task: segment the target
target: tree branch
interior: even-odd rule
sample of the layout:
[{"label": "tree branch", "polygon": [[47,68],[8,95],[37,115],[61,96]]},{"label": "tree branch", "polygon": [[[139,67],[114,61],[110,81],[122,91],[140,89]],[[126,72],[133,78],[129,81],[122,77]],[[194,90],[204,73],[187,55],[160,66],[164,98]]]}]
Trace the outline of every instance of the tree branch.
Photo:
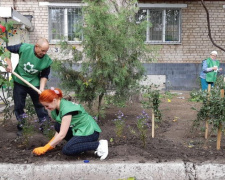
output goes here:
[{"label": "tree branch", "polygon": [[210,23],[209,14],[208,10],[203,0],[201,0],[201,2],[205,10],[207,15],[207,19],[208,33],[210,39],[213,45],[225,52],[225,49],[216,44],[213,39],[211,33]]}]

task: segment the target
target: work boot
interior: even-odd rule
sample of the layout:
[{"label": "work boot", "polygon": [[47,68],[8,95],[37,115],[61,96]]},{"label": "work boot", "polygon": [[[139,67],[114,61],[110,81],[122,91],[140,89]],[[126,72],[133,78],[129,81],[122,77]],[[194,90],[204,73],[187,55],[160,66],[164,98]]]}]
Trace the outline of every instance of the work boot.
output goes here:
[{"label": "work boot", "polygon": [[97,154],[100,158],[100,160],[104,160],[108,155],[108,141],[106,140],[100,140],[99,143],[99,145],[96,151],[95,150],[95,154]]},{"label": "work boot", "polygon": [[17,127],[18,131],[17,132],[17,136],[22,136],[23,134],[23,127],[25,123],[27,116],[25,113],[20,115],[15,114],[18,121]]},{"label": "work boot", "polygon": [[18,131],[17,132],[17,136],[22,136],[23,134],[23,125],[20,123],[18,123],[17,127]]}]

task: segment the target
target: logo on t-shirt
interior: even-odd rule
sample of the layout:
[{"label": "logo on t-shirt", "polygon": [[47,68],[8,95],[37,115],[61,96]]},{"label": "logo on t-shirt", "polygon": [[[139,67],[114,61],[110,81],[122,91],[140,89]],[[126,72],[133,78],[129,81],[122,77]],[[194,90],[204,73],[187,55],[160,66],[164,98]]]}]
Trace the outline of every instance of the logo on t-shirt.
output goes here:
[{"label": "logo on t-shirt", "polygon": [[34,74],[39,71],[33,68],[35,66],[29,62],[26,63],[28,64],[24,64],[24,70],[29,73],[32,74]]}]

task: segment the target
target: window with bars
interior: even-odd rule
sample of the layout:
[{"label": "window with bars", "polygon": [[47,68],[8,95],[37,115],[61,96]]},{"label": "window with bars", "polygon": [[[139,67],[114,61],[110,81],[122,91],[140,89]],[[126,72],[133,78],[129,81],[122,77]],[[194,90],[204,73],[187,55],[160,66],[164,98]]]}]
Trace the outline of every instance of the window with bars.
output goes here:
[{"label": "window with bars", "polygon": [[146,30],[146,42],[153,43],[165,44],[170,43],[177,44],[175,43],[180,43],[181,31],[181,23],[180,21],[181,17],[181,13],[180,9],[140,9],[137,15],[137,21],[141,21],[146,20],[150,23],[149,24]]},{"label": "window with bars", "polygon": [[64,7],[66,8],[60,7],[49,7],[49,36],[50,42],[54,42],[57,41],[61,39],[65,39],[69,41],[79,42],[83,40],[83,35],[82,31],[83,19],[81,7]]}]

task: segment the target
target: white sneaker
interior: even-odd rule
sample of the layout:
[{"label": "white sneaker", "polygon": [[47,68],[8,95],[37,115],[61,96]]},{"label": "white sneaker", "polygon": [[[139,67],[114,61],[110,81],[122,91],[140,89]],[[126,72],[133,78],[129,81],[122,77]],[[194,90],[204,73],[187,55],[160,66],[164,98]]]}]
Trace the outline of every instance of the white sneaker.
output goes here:
[{"label": "white sneaker", "polygon": [[96,151],[95,150],[95,154],[97,154],[100,158],[100,160],[104,160],[108,155],[108,141],[106,140],[100,140],[99,143],[99,145]]},{"label": "white sneaker", "polygon": [[104,140],[100,140],[99,143],[99,145],[95,152],[96,155],[97,153],[97,156],[101,157],[103,154],[103,150],[102,146],[103,148],[102,143]]}]

